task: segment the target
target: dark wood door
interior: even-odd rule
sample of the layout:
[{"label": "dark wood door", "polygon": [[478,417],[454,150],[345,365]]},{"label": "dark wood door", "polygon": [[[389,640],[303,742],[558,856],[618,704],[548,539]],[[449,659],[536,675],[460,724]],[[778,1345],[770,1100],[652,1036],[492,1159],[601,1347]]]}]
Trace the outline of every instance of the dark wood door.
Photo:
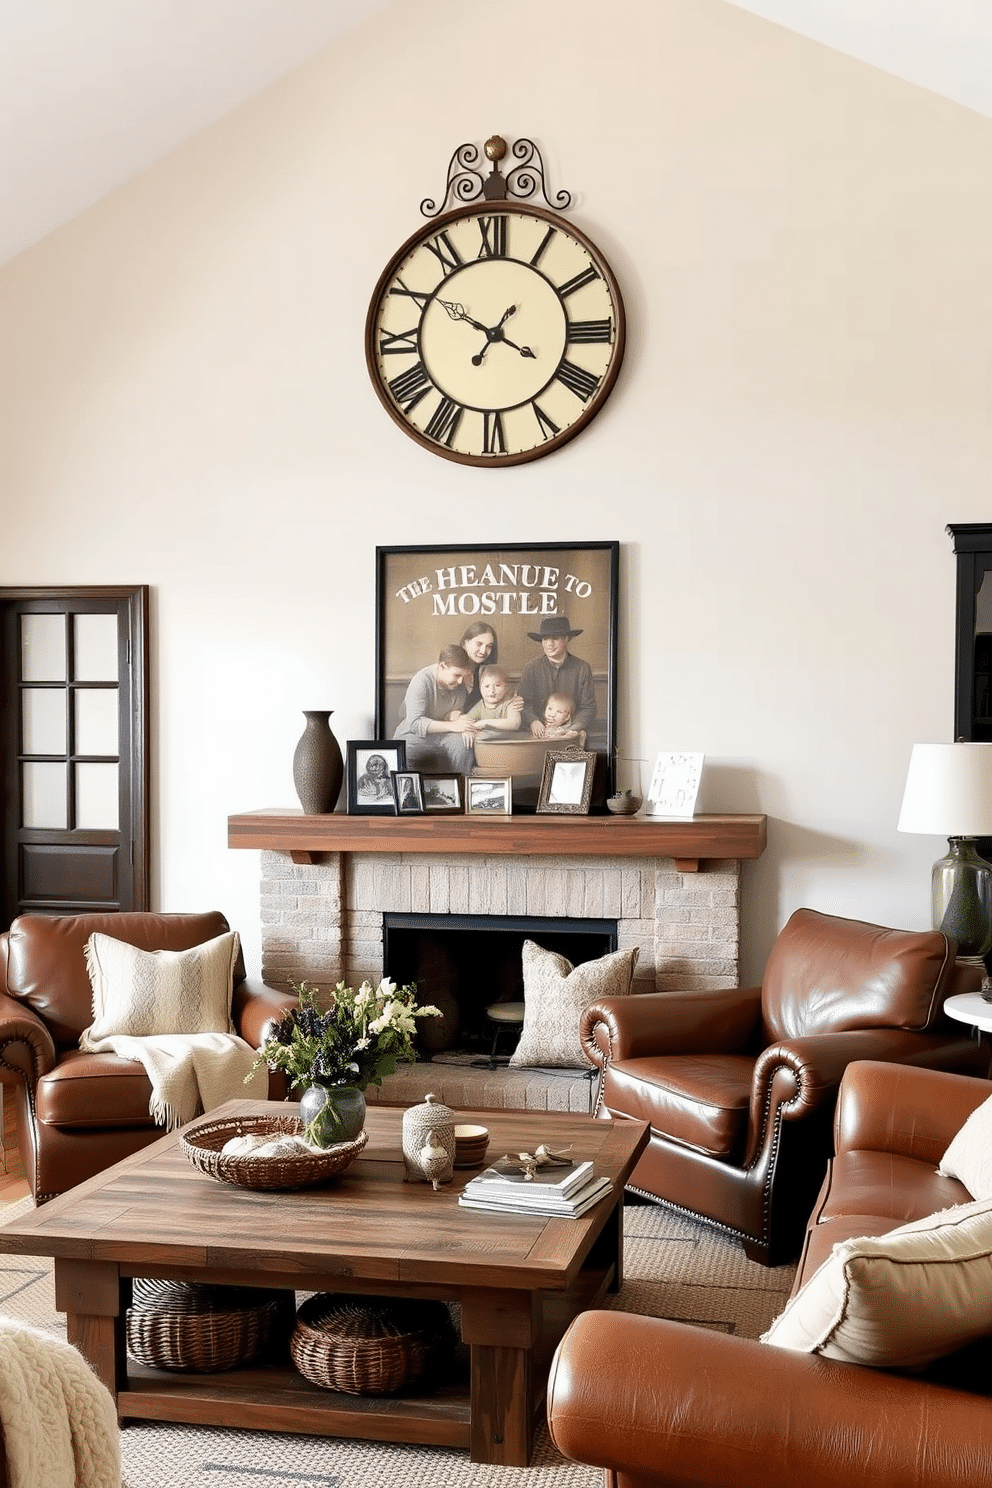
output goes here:
[{"label": "dark wood door", "polygon": [[0,629],[2,633],[3,862],[2,913],[4,927],[21,911],[55,912],[148,909],[148,586],[0,590]]}]

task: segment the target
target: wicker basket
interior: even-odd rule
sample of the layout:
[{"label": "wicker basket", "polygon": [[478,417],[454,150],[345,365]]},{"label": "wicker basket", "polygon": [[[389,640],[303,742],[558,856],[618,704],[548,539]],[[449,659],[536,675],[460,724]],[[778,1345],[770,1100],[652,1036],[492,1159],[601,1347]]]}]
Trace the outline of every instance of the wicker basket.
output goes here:
[{"label": "wicker basket", "polygon": [[455,1340],[450,1316],[444,1303],[371,1296],[354,1297],[320,1292],[307,1299],[300,1307],[290,1341],[290,1354],[299,1372],[311,1382],[326,1389],[362,1396],[391,1394],[434,1374],[452,1352]]},{"label": "wicker basket", "polygon": [[127,1349],[140,1363],[171,1371],[220,1372],[248,1363],[262,1353],[283,1353],[292,1322],[296,1302],[292,1292],[169,1281],[151,1278],[135,1278],[133,1285],[133,1300],[126,1317]]},{"label": "wicker basket", "polygon": [[289,1158],[223,1155],[221,1149],[231,1138],[260,1133],[273,1136],[301,1135],[303,1127],[296,1115],[229,1118],[204,1122],[190,1128],[181,1135],[181,1151],[196,1168],[214,1178],[254,1190],[290,1190],[313,1186],[327,1180],[345,1170],[364,1148],[368,1138],[364,1130],[354,1141],[338,1144],[325,1150],[299,1154]]}]

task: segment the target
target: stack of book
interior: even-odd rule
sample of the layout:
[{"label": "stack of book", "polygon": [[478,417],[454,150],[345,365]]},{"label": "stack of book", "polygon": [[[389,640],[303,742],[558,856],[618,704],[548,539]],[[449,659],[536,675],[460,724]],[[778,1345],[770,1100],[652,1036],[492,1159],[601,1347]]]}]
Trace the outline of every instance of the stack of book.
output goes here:
[{"label": "stack of book", "polygon": [[612,1189],[609,1179],[594,1176],[591,1160],[576,1163],[539,1170],[529,1179],[522,1173],[511,1173],[490,1167],[469,1182],[459,1197],[459,1205],[478,1209],[554,1217],[579,1217]]}]

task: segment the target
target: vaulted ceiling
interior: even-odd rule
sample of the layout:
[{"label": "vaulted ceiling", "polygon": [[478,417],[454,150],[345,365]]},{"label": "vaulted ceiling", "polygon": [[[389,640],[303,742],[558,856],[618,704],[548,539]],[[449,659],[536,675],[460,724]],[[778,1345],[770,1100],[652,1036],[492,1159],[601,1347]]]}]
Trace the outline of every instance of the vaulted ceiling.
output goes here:
[{"label": "vaulted ceiling", "polygon": [[[302,62],[391,4],[421,4],[424,0],[0,0],[0,263],[5,262]],[[733,4],[992,117],[992,4],[987,0],[727,0]]]}]

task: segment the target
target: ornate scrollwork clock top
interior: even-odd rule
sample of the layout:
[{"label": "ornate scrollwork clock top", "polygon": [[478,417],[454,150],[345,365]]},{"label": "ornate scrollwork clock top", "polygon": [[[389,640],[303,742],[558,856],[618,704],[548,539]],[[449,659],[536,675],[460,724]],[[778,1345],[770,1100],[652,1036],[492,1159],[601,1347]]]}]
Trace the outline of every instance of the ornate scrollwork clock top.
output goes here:
[{"label": "ornate scrollwork clock top", "polygon": [[534,141],[519,138],[511,149],[500,135],[492,135],[482,147],[465,142],[451,155],[443,199],[425,198],[420,204],[424,222],[390,259],[373,293],[366,324],[366,361],[377,396],[393,421],[410,437],[433,453],[468,465],[499,467],[536,459],[559,448],[587,425],[605,403],[619,371],[626,339],[621,292],[606,257],[582,231],[558,215],[573,201],[569,191],[548,193],[544,163]]},{"label": "ornate scrollwork clock top", "polygon": [[449,163],[444,197],[438,206],[432,198],[425,198],[420,205],[421,214],[430,219],[443,212],[449,203],[462,204],[480,200],[540,201],[551,210],[566,211],[572,203],[571,193],[559,190],[552,201],[548,194],[543,159],[537,146],[527,138],[517,139],[511,152],[518,162],[503,176],[499,163],[505,159],[509,147],[500,135],[493,135],[485,142],[482,153],[491,164],[490,174],[484,175],[478,146],[470,142],[459,145]]}]

